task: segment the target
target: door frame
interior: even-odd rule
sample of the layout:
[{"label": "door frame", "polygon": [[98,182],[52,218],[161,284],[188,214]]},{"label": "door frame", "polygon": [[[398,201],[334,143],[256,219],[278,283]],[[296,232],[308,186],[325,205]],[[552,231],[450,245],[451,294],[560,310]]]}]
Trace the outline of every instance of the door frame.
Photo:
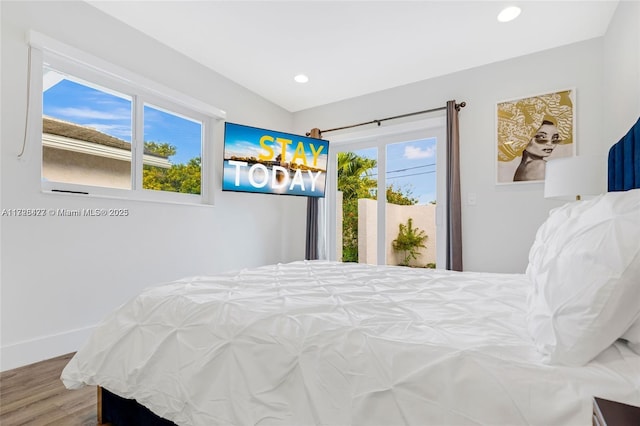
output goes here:
[{"label": "door frame", "polygon": [[[327,178],[327,189],[323,213],[325,217],[325,225],[326,256],[328,260],[338,260],[336,251],[337,237],[336,205],[337,183],[337,153],[374,147],[378,147],[378,194],[386,194],[386,181],[384,173],[380,173],[381,169],[386,171],[386,145],[436,137],[436,171],[437,181],[436,228],[437,248],[436,263],[443,268],[446,263],[446,219],[445,208],[447,200],[446,185],[446,116],[443,112],[441,116],[431,117],[420,120],[415,120],[396,124],[380,126],[370,129],[346,132],[322,138],[330,141],[329,158]],[[386,263],[385,254],[386,200],[383,196],[383,202],[378,200],[377,207],[378,221],[377,262],[380,266]]]}]

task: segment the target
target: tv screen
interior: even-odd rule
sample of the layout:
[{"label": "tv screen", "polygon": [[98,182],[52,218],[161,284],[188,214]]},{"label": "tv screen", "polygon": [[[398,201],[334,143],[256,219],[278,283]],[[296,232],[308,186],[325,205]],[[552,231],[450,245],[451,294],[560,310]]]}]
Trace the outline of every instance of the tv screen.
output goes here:
[{"label": "tv screen", "polygon": [[223,190],[247,192],[318,197],[324,197],[325,191],[329,141],[226,122],[224,136]]}]

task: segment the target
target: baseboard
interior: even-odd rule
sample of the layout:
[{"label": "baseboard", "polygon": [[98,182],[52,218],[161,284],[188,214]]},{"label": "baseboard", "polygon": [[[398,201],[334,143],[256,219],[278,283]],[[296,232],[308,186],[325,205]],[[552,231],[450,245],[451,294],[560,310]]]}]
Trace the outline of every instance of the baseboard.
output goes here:
[{"label": "baseboard", "polygon": [[0,348],[0,371],[4,371],[52,358],[65,354],[76,351],[82,346],[89,337],[96,325],[86,327],[65,332],[22,341],[16,343],[5,345]]}]

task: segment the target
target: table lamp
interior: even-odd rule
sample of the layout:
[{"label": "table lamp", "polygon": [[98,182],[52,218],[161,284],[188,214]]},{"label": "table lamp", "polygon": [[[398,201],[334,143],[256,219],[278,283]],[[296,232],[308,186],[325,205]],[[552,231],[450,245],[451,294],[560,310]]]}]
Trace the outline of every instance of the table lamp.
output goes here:
[{"label": "table lamp", "polygon": [[545,178],[544,197],[565,200],[579,200],[585,196],[593,196],[605,192],[606,177],[604,171],[604,167],[606,158],[593,156],[584,155],[580,156],[567,157],[550,160],[546,163]]}]

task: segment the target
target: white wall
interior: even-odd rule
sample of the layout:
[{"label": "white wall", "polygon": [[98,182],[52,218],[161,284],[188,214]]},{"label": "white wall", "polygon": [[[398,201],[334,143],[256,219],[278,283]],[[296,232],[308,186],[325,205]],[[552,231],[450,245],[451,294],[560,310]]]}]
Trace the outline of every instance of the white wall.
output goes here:
[{"label": "white wall", "polygon": [[[543,183],[530,183],[499,186],[495,184],[495,108],[498,101],[545,93],[561,89],[576,88],[577,148],[579,154],[603,154],[609,138],[604,137],[602,122],[603,106],[602,87],[603,83],[602,48],[603,40],[599,38],[515,59],[492,64],[296,113],[294,117],[294,130],[299,132],[313,127],[332,128],[445,105],[447,100],[466,101],[467,105],[460,113],[461,161],[461,187],[463,203],[463,261],[465,270],[505,272],[522,272],[526,269],[528,252],[536,231],[552,207],[559,206],[560,202],[543,199]],[[467,205],[466,201],[469,193],[476,194],[477,205]],[[322,136],[331,141],[331,132]]]},{"label": "white wall", "polygon": [[604,100],[605,134],[603,141],[607,147],[618,141],[640,117],[640,1],[621,1],[618,6],[604,38]]},{"label": "white wall", "polygon": [[[7,369],[77,350],[88,334],[88,330],[109,312],[146,286],[184,276],[300,259],[304,258],[304,228],[306,205],[304,198],[216,191],[214,207],[163,204],[45,194],[40,191],[40,164],[37,158],[38,138],[28,141],[25,159],[17,160],[24,136],[27,89],[28,49],[24,39],[28,30],[34,30],[124,67],[145,77],[226,111],[228,121],[286,131],[292,128],[292,114],[111,18],[83,2],[2,2],[1,145],[1,208],[129,208],[130,217],[102,218],[81,217],[1,217],[1,370]],[[218,126],[215,146],[216,158],[222,158],[222,127]],[[220,176],[217,172],[212,185],[221,188]]]}]

